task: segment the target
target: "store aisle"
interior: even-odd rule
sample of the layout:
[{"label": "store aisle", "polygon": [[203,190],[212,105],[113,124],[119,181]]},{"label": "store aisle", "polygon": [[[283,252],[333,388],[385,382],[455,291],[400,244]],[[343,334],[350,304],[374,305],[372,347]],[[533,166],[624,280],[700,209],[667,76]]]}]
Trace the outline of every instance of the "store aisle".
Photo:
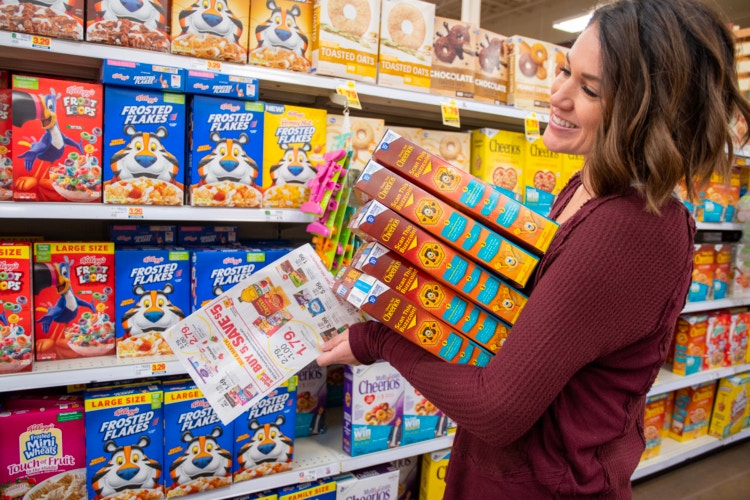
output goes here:
[{"label": "store aisle", "polygon": [[750,498],[750,439],[713,454],[699,459],[665,473],[633,483],[633,500],[649,500],[653,499],[666,500],[736,500]]}]

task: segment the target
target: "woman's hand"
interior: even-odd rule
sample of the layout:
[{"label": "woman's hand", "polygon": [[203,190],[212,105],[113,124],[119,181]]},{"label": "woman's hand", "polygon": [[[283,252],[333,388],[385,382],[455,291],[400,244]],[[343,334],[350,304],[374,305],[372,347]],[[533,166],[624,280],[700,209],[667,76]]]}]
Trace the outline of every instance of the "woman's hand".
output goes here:
[{"label": "woman's hand", "polygon": [[362,364],[353,356],[349,341],[349,330],[347,329],[322,345],[323,352],[316,360],[318,365],[322,367],[333,364],[345,364],[358,365]]}]

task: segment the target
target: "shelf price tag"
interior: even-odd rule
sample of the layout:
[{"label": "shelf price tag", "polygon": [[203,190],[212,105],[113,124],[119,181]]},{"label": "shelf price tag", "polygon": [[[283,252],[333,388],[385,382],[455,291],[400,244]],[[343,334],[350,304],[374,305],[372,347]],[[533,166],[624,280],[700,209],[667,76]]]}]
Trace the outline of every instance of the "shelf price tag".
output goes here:
[{"label": "shelf price tag", "polygon": [[524,119],[524,123],[526,139],[531,143],[535,142],[536,140],[540,138],[540,130],[539,119],[536,113],[531,113]]},{"label": "shelf price tag", "polygon": [[355,81],[347,80],[344,84],[336,87],[336,93],[346,98],[348,107],[361,110],[362,108],[358,96]]},{"label": "shelf price tag", "polygon": [[167,366],[165,362],[157,362],[153,363],[146,363],[138,365],[135,365],[134,369],[136,376],[142,377],[145,376],[164,375],[167,371]]},{"label": "shelf price tag", "polygon": [[276,210],[265,210],[265,217],[266,221],[271,222],[284,222],[284,212],[279,209]]},{"label": "shelf price tag", "polygon": [[441,103],[442,119],[443,125],[458,128],[460,128],[460,122],[459,109],[454,99],[449,100],[449,101]]},{"label": "shelf price tag", "polygon": [[128,207],[127,212],[127,218],[130,219],[143,219],[145,214],[144,207]]},{"label": "shelf price tag", "polygon": [[298,471],[299,479],[299,483],[305,482],[314,481],[320,478],[327,477],[331,476],[340,472],[340,470],[332,465],[325,465],[319,467],[308,469]]},{"label": "shelf price tag", "polygon": [[23,33],[17,33],[13,32],[11,35],[11,43],[20,47],[44,50],[52,50],[52,39],[48,37]]}]

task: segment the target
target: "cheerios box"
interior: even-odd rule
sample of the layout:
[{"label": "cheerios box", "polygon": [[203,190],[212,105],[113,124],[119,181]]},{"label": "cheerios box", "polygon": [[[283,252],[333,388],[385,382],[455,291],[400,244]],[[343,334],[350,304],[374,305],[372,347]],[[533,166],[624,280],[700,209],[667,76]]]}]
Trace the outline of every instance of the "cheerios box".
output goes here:
[{"label": "cheerios box", "polygon": [[326,433],[326,408],[327,386],[326,382],[327,368],[319,366],[314,362],[297,373],[298,378],[295,437],[302,437]]},{"label": "cheerios box", "polygon": [[645,460],[659,455],[664,434],[664,424],[667,408],[668,393],[664,393],[658,395],[647,397],[644,416],[644,426],[645,448],[642,453],[641,460]]},{"label": "cheerios box", "polygon": [[115,355],[115,299],[114,244],[110,242],[34,242],[34,259],[33,276],[36,359],[38,361],[109,355]]},{"label": "cheerios box", "polygon": [[717,384],[715,380],[683,388],[676,391],[669,437],[680,442],[689,441],[707,434]]},{"label": "cheerios box", "polygon": [[[84,40],[84,17],[85,13],[84,0],[72,0],[36,2],[32,0],[0,0],[0,30],[19,32],[52,37],[79,40]],[[36,47],[49,50],[50,42],[44,39],[34,42]]]},{"label": "cheerios box", "polygon": [[171,498],[214,489],[231,485],[234,438],[234,430],[232,425],[224,426],[200,390],[191,382],[174,381],[163,383],[164,399],[164,470],[169,470],[169,474],[164,474],[166,497]]},{"label": "cheerios box", "polygon": [[507,37],[484,29],[478,28],[475,38],[475,49],[476,53],[474,75],[474,100],[496,104],[506,104],[509,84],[508,51]]},{"label": "cheerios box", "polygon": [[445,489],[445,482],[446,472],[450,458],[451,449],[445,449],[432,452],[424,453],[421,457],[421,468],[420,481],[419,500],[437,500],[443,497]]},{"label": "cheerios box", "polygon": [[680,316],[677,323],[674,335],[674,350],[672,366],[672,371],[678,375],[691,375],[700,372],[703,368],[703,361],[706,349],[706,333],[708,325],[708,316],[704,314],[690,314]]},{"label": "cheerios box", "polygon": [[385,464],[350,472],[348,472],[334,476],[337,491],[336,498],[343,499],[381,499],[396,500],[398,496],[399,478],[399,470],[395,467]]},{"label": "cheerios box", "polygon": [[471,174],[483,181],[491,184],[502,193],[518,201],[523,201],[524,187],[524,179],[523,174],[526,155],[526,141],[524,133],[484,128],[471,131]]},{"label": "cheerios box", "polygon": [[0,330],[3,340],[0,346],[0,374],[31,371],[34,353],[34,314],[32,310],[32,248],[29,243],[17,242],[0,242]]},{"label": "cheerios box", "polygon": [[562,154],[548,150],[540,138],[532,143],[525,140],[525,149],[526,147],[524,170],[524,201],[525,205],[544,216],[548,216],[555,199],[563,187],[561,178],[563,169]]},{"label": "cheerios box", "polygon": [[78,404],[62,404],[41,408],[0,411],[0,441],[3,445],[0,451],[0,498],[6,499],[37,498],[48,498],[57,490],[60,498],[86,498],[85,450],[83,436],[85,431],[83,406]]},{"label": "cheerios box", "polygon": [[219,97],[196,95],[191,100],[191,117],[188,194],[191,205],[256,208],[261,206],[262,199],[260,170],[263,164],[264,128],[264,103],[238,100]]},{"label": "cheerios box", "polygon": [[395,467],[399,470],[398,500],[409,500],[418,498],[419,486],[419,466],[420,456],[411,456],[389,462],[388,465]]},{"label": "cheerios box", "polygon": [[406,445],[445,436],[456,430],[449,425],[449,418],[418,390],[404,378],[404,399],[402,444]]},{"label": "cheerios box", "polygon": [[170,52],[170,32],[169,17],[171,0],[153,0],[131,4],[121,2],[117,0],[86,1],[86,41],[154,51],[165,52]]},{"label": "cheerios box", "polygon": [[565,61],[563,49],[547,42],[518,35],[514,35],[508,38],[507,43],[509,58],[509,84],[507,104],[522,109],[545,113],[550,113],[550,96],[551,82],[550,73],[555,71],[557,62],[562,56],[562,61]]},{"label": "cheerios box", "polygon": [[101,77],[101,82],[106,85],[114,85],[137,88],[180,92],[185,90],[185,70],[182,68],[138,62],[109,59],[105,59],[102,64]]},{"label": "cheerios box", "polygon": [[102,160],[103,92],[100,84],[17,75],[13,75],[12,118],[13,199],[17,201],[101,202]]},{"label": "cheerios box", "polygon": [[249,0],[250,8],[249,30],[250,36],[249,44],[248,63],[257,65],[280,69],[304,72],[309,72],[311,68],[311,41],[313,37],[313,18],[314,0]]},{"label": "cheerios box", "polygon": [[307,183],[316,176],[318,166],[323,160],[326,148],[326,110],[320,109],[267,103],[265,109],[263,164],[260,182],[263,192],[263,207],[276,208],[298,208],[309,199],[310,193]]},{"label": "cheerios box", "polygon": [[716,258],[715,246],[711,244],[703,244],[697,243],[694,247],[693,267],[691,284],[687,300],[689,302],[704,301],[712,299],[713,283],[715,270]]},{"label": "cheerios box", "polygon": [[744,422],[748,409],[748,398],[750,391],[750,372],[746,372],[720,379],[717,388],[711,420],[709,427],[709,435],[722,439],[738,433],[742,430]]},{"label": "cheerios box", "polygon": [[237,0],[209,1],[196,3],[192,0],[171,0],[171,52],[175,54],[188,55],[198,58],[241,63],[247,62],[248,39],[251,32],[249,25],[250,3]]},{"label": "cheerios box", "polygon": [[279,472],[291,470],[295,437],[297,392],[297,377],[293,376],[238,417],[233,423],[235,440],[234,445],[233,476],[235,482],[244,481]]},{"label": "cheerios box", "polygon": [[185,92],[192,94],[199,94],[245,100],[257,100],[259,88],[258,81],[256,78],[231,74],[215,71],[188,69],[186,73]]},{"label": "cheerios box", "polygon": [[171,249],[152,247],[150,248],[118,248],[115,253],[115,291],[116,317],[120,319],[116,324],[117,356],[121,358],[172,354],[170,347],[162,337],[163,332],[179,322],[190,312],[190,293],[191,281],[190,256],[187,250],[176,248]]},{"label": "cheerios box", "polygon": [[13,197],[12,187],[13,173],[13,161],[11,152],[12,138],[11,104],[12,96],[12,90],[0,87],[0,201],[11,200]]},{"label": "cheerios box", "polygon": [[471,137],[469,132],[458,132],[428,129],[421,129],[418,135],[416,142],[423,148],[431,153],[439,156],[453,165],[465,171],[470,171]]}]

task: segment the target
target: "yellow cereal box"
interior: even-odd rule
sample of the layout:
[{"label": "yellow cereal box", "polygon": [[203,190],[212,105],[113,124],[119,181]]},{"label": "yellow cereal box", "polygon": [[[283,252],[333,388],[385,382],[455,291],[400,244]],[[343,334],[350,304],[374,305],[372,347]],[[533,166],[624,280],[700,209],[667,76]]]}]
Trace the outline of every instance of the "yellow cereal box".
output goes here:
[{"label": "yellow cereal box", "polygon": [[647,398],[644,419],[644,434],[646,446],[640,460],[645,460],[659,455],[663,434],[663,430],[667,404],[669,394],[665,393]]},{"label": "yellow cereal box", "polygon": [[506,195],[518,201],[523,201],[523,172],[526,153],[526,139],[522,133],[485,128],[471,131],[472,146],[471,153],[471,174],[493,185]]},{"label": "yellow cereal box", "polygon": [[713,406],[716,384],[715,380],[704,383],[680,389],[676,392],[669,437],[682,443],[708,434],[709,420]]},{"label": "yellow cereal box", "polygon": [[468,172],[470,167],[470,159],[471,137],[468,132],[458,132],[424,129],[422,129],[416,143],[429,152],[442,158],[458,168]]},{"label": "yellow cereal box", "polygon": [[172,36],[171,49],[172,53],[192,56],[201,58],[243,63],[247,61],[249,4],[240,0],[205,0],[200,2],[192,0],[172,0]]},{"label": "yellow cereal box", "polygon": [[311,49],[309,45],[313,28],[313,0],[250,0],[249,52],[248,63],[275,68],[305,72],[309,72],[311,68]]},{"label": "yellow cereal box", "polygon": [[541,138],[531,143],[525,142],[526,150],[524,168],[524,178],[525,204],[534,210],[544,215],[548,216],[555,199],[563,187],[562,179],[562,155],[547,149]]},{"label": "yellow cereal box", "polygon": [[[384,120],[372,118],[357,117],[349,116],[349,125],[352,136],[352,143],[353,153],[349,168],[351,173],[354,170],[362,170],[371,157],[372,153],[382,137],[385,130]],[[336,149],[335,142],[335,137],[344,132],[344,117],[341,115],[333,115],[329,114],[327,118],[326,135],[327,151],[331,151]]]},{"label": "yellow cereal box", "polygon": [[508,72],[508,54],[507,37],[482,29],[478,29],[475,39],[476,53],[474,81],[474,100],[496,104],[507,104],[509,70]]},{"label": "yellow cereal box", "polygon": [[562,162],[562,173],[560,181],[561,189],[567,184],[572,176],[583,168],[584,164],[584,157],[580,155],[563,154],[561,154]]},{"label": "yellow cereal box", "polygon": [[450,448],[438,451],[422,454],[419,500],[439,500],[443,498],[445,487],[445,478],[450,456]]},{"label": "yellow cereal box", "polygon": [[472,98],[474,94],[474,77],[476,53],[474,48],[477,29],[474,24],[453,19],[435,16],[432,30],[434,51],[430,77],[430,93],[457,98]]},{"label": "yellow cereal box", "polygon": [[750,388],[750,372],[745,372],[740,374],[720,379],[717,389],[709,431],[709,435],[722,439],[726,438],[741,431],[747,414],[748,398],[748,392]]}]

